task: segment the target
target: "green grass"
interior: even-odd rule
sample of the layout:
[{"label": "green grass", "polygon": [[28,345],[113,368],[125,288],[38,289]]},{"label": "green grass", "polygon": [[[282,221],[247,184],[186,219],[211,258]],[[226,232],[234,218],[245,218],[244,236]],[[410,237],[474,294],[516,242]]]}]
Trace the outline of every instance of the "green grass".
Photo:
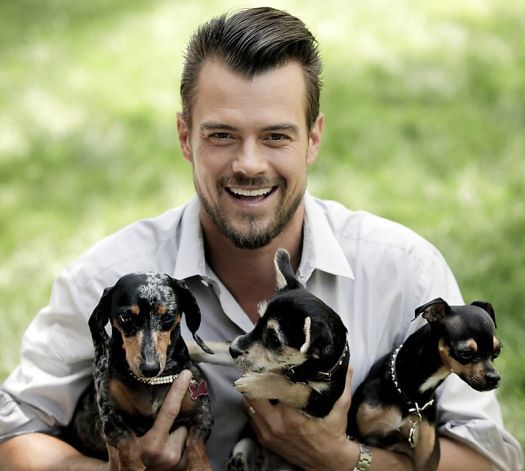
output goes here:
[{"label": "green grass", "polygon": [[[487,299],[494,303],[505,350],[498,362],[504,378],[499,393],[506,425],[525,446],[525,377],[524,310],[520,299],[525,281],[525,41],[524,29],[525,5],[517,1],[480,0],[427,2],[401,1],[343,2],[328,0],[317,6],[291,0],[275,4],[301,16],[319,39],[325,63],[322,106],[327,122],[321,154],[311,171],[309,189],[322,197],[337,199],[354,208],[365,209],[402,222],[430,239],[444,254],[458,278],[466,300]],[[17,362],[21,334],[39,308],[47,303],[51,283],[57,273],[99,238],[140,217],[153,215],[185,201],[192,193],[191,173],[178,148],[174,119],[179,108],[178,87],[182,55],[188,37],[201,20],[241,5],[224,1],[145,1],[5,0],[0,4],[0,273],[0,378],[4,378]]]}]

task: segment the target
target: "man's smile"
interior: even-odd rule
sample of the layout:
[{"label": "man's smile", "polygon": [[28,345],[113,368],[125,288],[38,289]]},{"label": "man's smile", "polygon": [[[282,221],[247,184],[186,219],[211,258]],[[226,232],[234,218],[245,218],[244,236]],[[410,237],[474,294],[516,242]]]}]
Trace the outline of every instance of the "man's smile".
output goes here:
[{"label": "man's smile", "polygon": [[270,186],[254,189],[256,188],[246,188],[230,186],[225,187],[227,193],[232,196],[236,199],[246,201],[255,202],[259,202],[264,200],[273,193],[277,190],[278,186]]}]

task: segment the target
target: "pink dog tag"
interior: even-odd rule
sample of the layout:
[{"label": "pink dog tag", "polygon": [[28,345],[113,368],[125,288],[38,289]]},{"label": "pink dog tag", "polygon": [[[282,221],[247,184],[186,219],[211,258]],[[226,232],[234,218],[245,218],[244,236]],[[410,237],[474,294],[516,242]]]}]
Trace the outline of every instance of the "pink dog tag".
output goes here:
[{"label": "pink dog tag", "polygon": [[198,383],[194,381],[191,381],[189,388],[190,396],[193,401],[197,400],[199,397],[203,396],[207,396],[208,394],[207,384],[205,380],[202,380]]}]

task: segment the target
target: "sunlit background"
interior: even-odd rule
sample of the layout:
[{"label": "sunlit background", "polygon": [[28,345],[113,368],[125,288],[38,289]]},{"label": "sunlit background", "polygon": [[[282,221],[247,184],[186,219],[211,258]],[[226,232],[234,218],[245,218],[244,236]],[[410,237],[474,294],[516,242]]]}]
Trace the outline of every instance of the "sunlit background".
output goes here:
[{"label": "sunlit background", "polygon": [[[525,269],[525,3],[517,0],[442,0],[435,2],[400,0],[335,1],[310,2],[290,0],[265,4],[285,9],[302,18],[318,38],[325,63],[322,105],[327,124],[321,154],[310,174],[309,190],[319,196],[340,200],[351,208],[368,210],[403,223],[430,239],[445,255],[460,282],[466,300],[483,299],[493,302],[505,351],[497,362],[504,376],[499,394],[507,427],[525,444],[525,310],[523,301]],[[0,380],[17,364],[21,334],[39,308],[46,304],[54,276],[98,239],[139,218],[152,216],[187,200],[193,191],[190,169],[178,150],[175,121],[179,106],[178,86],[185,43],[196,26],[210,17],[234,8],[264,4],[259,2],[164,0],[89,0],[1,0],[0,15]]]}]

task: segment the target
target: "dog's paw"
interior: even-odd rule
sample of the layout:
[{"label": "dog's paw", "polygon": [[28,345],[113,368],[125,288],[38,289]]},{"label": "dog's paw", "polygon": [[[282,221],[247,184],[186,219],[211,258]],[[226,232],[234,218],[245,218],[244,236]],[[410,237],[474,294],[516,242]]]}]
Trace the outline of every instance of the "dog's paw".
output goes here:
[{"label": "dog's paw", "polygon": [[227,470],[230,471],[250,471],[248,466],[244,459],[244,457],[241,452],[236,454],[230,457],[227,464]]},{"label": "dog's paw", "polygon": [[235,387],[239,392],[248,397],[252,397],[256,389],[258,384],[260,384],[261,380],[258,374],[251,374],[247,375],[243,375],[233,383]]}]

